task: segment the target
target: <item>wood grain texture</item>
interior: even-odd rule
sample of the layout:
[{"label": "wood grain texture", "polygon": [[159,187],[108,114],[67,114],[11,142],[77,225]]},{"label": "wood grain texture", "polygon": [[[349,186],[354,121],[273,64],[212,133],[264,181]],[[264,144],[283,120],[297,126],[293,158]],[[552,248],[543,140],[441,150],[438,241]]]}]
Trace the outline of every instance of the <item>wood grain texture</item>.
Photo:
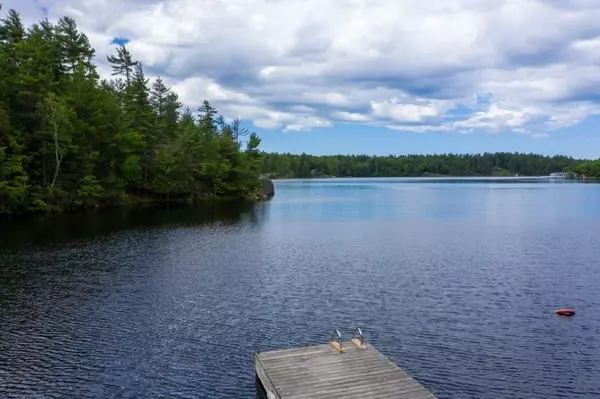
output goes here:
[{"label": "wood grain texture", "polygon": [[435,396],[369,344],[359,348],[359,342],[348,342],[344,347],[344,352],[339,352],[330,344],[301,348],[287,349],[255,354],[256,373],[264,388],[275,399],[317,399],[321,398],[336,399],[344,398],[349,399],[359,398],[364,399],[435,399]]}]

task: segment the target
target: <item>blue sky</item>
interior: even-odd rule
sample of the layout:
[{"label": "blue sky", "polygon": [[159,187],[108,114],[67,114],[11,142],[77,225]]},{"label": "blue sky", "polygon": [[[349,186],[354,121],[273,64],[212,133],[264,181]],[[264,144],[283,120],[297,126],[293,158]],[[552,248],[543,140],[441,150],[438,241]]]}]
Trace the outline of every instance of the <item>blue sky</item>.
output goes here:
[{"label": "blue sky", "polygon": [[552,135],[548,138],[540,139],[525,135],[507,132],[503,134],[481,134],[459,135],[448,133],[421,133],[407,132],[403,134],[383,128],[376,128],[358,125],[347,125],[296,133],[282,133],[277,130],[255,129],[263,139],[262,148],[267,151],[300,153],[304,152],[318,155],[333,154],[360,153],[380,155],[397,154],[441,153],[479,153],[496,151],[534,153],[549,155],[568,155],[580,158],[595,159],[600,157],[599,118],[594,117],[577,127],[565,129]]},{"label": "blue sky", "polygon": [[206,98],[227,118],[238,117],[263,137],[263,150],[321,154],[340,153],[386,154],[509,151],[563,154],[587,158],[600,158],[600,0],[433,0],[417,2],[412,0],[115,0],[4,0],[4,9],[16,8],[28,24],[45,16],[54,21],[66,14],[74,18],[96,48],[99,74],[111,77],[105,57],[124,41],[152,79],[160,76],[176,91],[185,104],[195,109]]}]

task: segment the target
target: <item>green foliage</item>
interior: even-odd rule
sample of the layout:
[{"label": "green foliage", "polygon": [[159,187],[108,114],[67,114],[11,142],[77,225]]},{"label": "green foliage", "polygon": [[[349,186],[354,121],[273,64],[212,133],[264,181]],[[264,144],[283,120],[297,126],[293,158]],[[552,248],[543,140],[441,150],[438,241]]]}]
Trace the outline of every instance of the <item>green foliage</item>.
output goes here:
[{"label": "green foliage", "polygon": [[90,206],[97,205],[105,189],[101,186],[99,181],[92,175],[87,175],[80,179],[80,185],[76,192],[76,198],[74,204],[78,206]]},{"label": "green foliage", "polygon": [[198,119],[188,110],[182,112],[178,96],[159,78],[150,87],[142,66],[124,46],[117,47],[116,53],[107,57],[113,71],[114,79],[100,81],[93,63],[94,51],[86,35],[79,31],[74,20],[67,17],[61,18],[55,26],[46,20],[25,28],[17,11],[10,10],[0,18],[0,215],[5,215],[119,204],[142,198],[146,201],[184,199],[217,196],[242,198],[253,197],[258,190],[260,157],[258,147],[260,140],[253,133],[246,150],[242,150],[242,137],[250,134],[237,119],[228,124],[207,101],[203,101]]},{"label": "green foliage", "polygon": [[23,166],[27,158],[21,155],[7,153],[7,147],[0,147],[0,200],[0,215],[6,215],[21,212],[27,200],[28,187],[28,179]]},{"label": "green foliage", "polygon": [[57,37],[56,41],[59,47],[61,59],[64,67],[67,71],[73,72],[82,61],[87,69],[91,70],[95,69],[92,64],[92,59],[95,53],[90,44],[86,35],[78,31],[74,20],[68,17],[64,17],[59,20],[58,25],[55,30]]},{"label": "green foliage", "polygon": [[573,168],[573,172],[578,174],[586,178],[592,178],[596,179],[600,178],[600,159],[590,162],[586,162],[579,165],[577,167]]},{"label": "green foliage", "polygon": [[390,177],[429,176],[488,176],[492,175],[509,176],[516,174],[524,176],[545,176],[563,169],[577,167],[582,161],[568,157],[560,156],[551,157],[532,154],[510,153],[483,153],[485,154],[463,155],[448,154],[440,155],[372,156],[360,155],[311,156],[306,154],[297,155],[291,154],[264,154],[261,168],[261,172],[272,177],[295,178],[318,177]]},{"label": "green foliage", "polygon": [[137,183],[141,180],[142,172],[140,164],[141,157],[138,155],[129,155],[124,161],[122,167],[122,176],[126,182],[132,184]]}]

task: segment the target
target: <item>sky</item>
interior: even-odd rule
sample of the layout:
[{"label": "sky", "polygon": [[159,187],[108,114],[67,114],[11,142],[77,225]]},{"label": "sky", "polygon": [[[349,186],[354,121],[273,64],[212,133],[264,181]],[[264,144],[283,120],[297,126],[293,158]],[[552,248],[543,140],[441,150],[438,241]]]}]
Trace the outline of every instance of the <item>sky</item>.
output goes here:
[{"label": "sky", "polygon": [[596,0],[143,0],[1,0],[4,12],[11,7],[20,12],[25,23],[32,23],[46,17],[52,22],[63,16],[72,16],[95,48],[99,74],[110,78],[106,55],[115,52],[116,43],[125,43],[151,79],[159,76],[176,91],[185,105],[195,110],[203,100],[209,100],[227,120],[236,117],[262,137],[265,151],[322,154],[352,153],[371,154],[442,153],[469,153],[508,151],[561,154],[590,159],[600,157],[600,23],[600,1]]}]

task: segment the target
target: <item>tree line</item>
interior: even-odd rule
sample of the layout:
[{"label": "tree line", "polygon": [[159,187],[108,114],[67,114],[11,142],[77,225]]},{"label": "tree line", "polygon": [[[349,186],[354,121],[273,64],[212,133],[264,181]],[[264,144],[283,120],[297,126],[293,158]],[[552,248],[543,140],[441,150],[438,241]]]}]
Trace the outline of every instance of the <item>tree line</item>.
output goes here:
[{"label": "tree line", "polygon": [[150,84],[141,63],[135,60],[124,44],[106,58],[113,71],[111,79],[100,79],[93,61],[95,53],[86,35],[78,30],[74,20],[64,16],[55,25],[46,20],[25,28],[17,11],[9,10],[0,20],[0,215],[120,204],[143,200],[186,199],[211,196],[245,198],[254,196],[259,191],[260,138],[242,127],[238,119],[228,124],[206,100],[198,110],[197,116],[188,109],[183,110],[177,95],[159,78]]},{"label": "tree line", "polygon": [[423,176],[484,176],[501,175],[543,176],[555,172],[570,171],[585,165],[582,160],[564,156],[547,156],[532,154],[498,152],[499,153],[469,154],[414,155],[395,156],[339,155],[316,156],[304,154],[287,154],[268,153],[263,155],[261,172],[273,178],[347,177],[400,177]]}]

